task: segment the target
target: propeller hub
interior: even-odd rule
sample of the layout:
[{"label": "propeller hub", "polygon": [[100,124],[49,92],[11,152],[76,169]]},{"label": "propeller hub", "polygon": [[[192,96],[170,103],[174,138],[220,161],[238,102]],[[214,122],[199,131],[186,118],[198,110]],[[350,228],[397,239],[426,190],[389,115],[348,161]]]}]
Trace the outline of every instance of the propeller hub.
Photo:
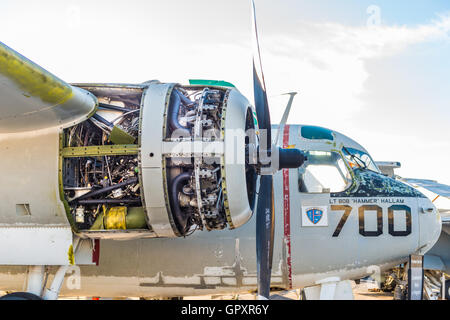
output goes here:
[{"label": "propeller hub", "polygon": [[303,165],[304,162],[307,161],[307,157],[306,157],[305,153],[298,149],[288,149],[278,148],[278,155],[279,153],[278,162],[278,168],[279,170],[287,168],[297,168]]},{"label": "propeller hub", "polygon": [[247,146],[246,151],[246,158],[247,164],[254,167],[259,175],[273,175],[278,171],[283,169],[298,168],[302,166],[307,159],[305,153],[298,149],[286,149],[275,146],[273,146],[271,150],[262,150],[261,148],[253,146]]}]

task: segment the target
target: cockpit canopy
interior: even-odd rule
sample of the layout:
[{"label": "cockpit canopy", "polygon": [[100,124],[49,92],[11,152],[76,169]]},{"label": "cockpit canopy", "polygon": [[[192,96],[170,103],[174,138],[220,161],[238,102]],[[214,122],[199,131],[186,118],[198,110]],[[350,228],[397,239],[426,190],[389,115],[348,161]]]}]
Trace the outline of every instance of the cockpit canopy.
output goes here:
[{"label": "cockpit canopy", "polygon": [[325,128],[313,126],[298,126],[299,131],[297,136],[299,140],[296,146],[305,151],[308,160],[303,166],[299,168],[299,191],[310,193],[331,193],[342,192],[346,190],[352,185],[354,178],[353,171],[357,169],[362,170],[369,170],[381,174],[381,172],[369,154],[363,147],[353,140],[342,134]]},{"label": "cockpit canopy", "polygon": [[362,168],[370,170],[379,173],[381,173],[380,169],[377,166],[373,160],[367,152],[366,152],[349,147],[348,148],[344,146],[342,149],[343,153],[345,156],[349,164],[352,168]]},{"label": "cockpit canopy", "polygon": [[353,179],[352,171],[356,169],[373,171],[377,173],[381,173],[370,156],[370,155],[363,151],[352,148],[347,148],[344,146],[340,152],[334,151],[319,151],[311,150],[306,152],[307,162],[303,166],[299,168],[299,191],[309,193],[332,193],[344,191],[352,185]]},{"label": "cockpit canopy", "polygon": [[318,151],[308,151],[306,154],[308,160],[305,165],[299,168],[299,192],[316,193],[320,193],[339,192],[344,190],[351,185],[352,179],[349,170],[340,154],[336,152]]}]

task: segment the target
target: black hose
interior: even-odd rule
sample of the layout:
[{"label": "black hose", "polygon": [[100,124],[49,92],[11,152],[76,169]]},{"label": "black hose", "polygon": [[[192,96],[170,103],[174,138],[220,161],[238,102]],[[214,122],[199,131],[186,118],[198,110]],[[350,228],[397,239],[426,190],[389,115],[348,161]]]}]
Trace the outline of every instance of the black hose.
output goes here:
[{"label": "black hose", "polygon": [[170,188],[170,204],[173,216],[175,219],[180,232],[183,236],[187,231],[190,226],[188,223],[189,215],[184,214],[181,209],[179,202],[178,195],[181,192],[182,188],[191,177],[191,172],[184,172],[177,176],[172,182]]},{"label": "black hose", "polygon": [[84,199],[97,196],[125,186],[137,183],[139,178],[135,177],[134,177],[123,182],[110,186],[97,190],[89,192],[77,198],[70,201],[70,203],[77,202]]},{"label": "black hose", "polygon": [[130,204],[141,203],[141,199],[92,199],[88,200],[82,200],[78,201],[78,204],[82,205],[101,204],[122,204],[120,203],[126,204]]},{"label": "black hose", "polygon": [[192,101],[183,94],[176,90],[174,90],[179,96],[181,100],[181,101],[186,107],[190,107],[194,105],[196,103]]},{"label": "black hose", "polygon": [[171,97],[169,107],[168,119],[169,125],[172,130],[172,131],[176,131],[176,134],[180,137],[190,137],[191,133],[189,129],[186,127],[181,125],[178,120],[178,115],[180,110],[181,100],[180,93],[177,92],[179,91],[174,90],[171,95]]},{"label": "black hose", "polygon": [[99,108],[105,109],[118,111],[125,112],[129,112],[135,110],[133,109],[125,108],[113,105],[103,103],[99,103]]}]

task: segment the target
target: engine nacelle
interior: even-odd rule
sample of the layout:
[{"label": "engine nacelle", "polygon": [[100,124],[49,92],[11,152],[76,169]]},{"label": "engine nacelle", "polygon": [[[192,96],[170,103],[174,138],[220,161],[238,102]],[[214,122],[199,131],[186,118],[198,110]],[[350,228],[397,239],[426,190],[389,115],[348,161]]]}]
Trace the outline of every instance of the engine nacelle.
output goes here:
[{"label": "engine nacelle", "polygon": [[249,149],[255,149],[257,124],[254,109],[243,95],[234,88],[214,86],[182,86],[178,84],[153,81],[140,85],[76,85],[93,93],[99,99],[99,107],[95,115],[85,122],[64,130],[61,147],[62,185],[68,215],[75,232],[85,237],[96,238],[165,237],[187,236],[196,230],[216,230],[237,228],[249,221],[254,206],[257,175],[255,169],[248,164]]}]

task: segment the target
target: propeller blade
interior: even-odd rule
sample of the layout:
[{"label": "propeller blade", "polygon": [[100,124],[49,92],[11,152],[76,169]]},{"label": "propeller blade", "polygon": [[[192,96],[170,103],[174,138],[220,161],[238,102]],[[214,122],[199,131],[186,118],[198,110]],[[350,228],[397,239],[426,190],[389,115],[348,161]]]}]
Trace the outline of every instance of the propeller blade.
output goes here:
[{"label": "propeller blade", "polygon": [[[274,222],[273,197],[273,174],[270,168],[271,164],[271,128],[270,115],[265,83],[261,59],[257,27],[255,5],[253,0],[251,0],[252,14],[253,42],[253,69],[254,97],[256,113],[260,131],[259,150],[259,162],[266,167],[261,167],[257,207],[256,210],[256,235],[257,269],[258,295],[262,298],[268,299],[270,295],[270,288],[273,248]],[[269,169],[265,171],[262,169]]]},{"label": "propeller blade", "polygon": [[265,83],[262,68],[262,64],[260,52],[258,33],[257,26],[256,15],[256,11],[255,7],[254,0],[251,0],[252,16],[252,27],[253,53],[254,69],[256,72],[256,76],[260,81],[261,87],[264,92],[266,91]]},{"label": "propeller blade", "polygon": [[266,150],[270,150],[271,144],[271,137],[270,128],[271,130],[270,116],[268,103],[265,83],[261,59],[258,35],[256,19],[256,14],[254,1],[251,0],[252,14],[253,42],[253,71],[254,93],[255,107],[259,125],[259,129],[264,131],[265,129],[266,136],[264,140],[267,140],[266,146]]},{"label": "propeller blade", "polygon": [[259,190],[256,217],[256,240],[257,262],[257,273],[258,293],[259,297],[268,299],[270,295],[270,288],[273,248],[274,225],[273,190],[273,175],[264,175],[260,177],[260,186]]}]

